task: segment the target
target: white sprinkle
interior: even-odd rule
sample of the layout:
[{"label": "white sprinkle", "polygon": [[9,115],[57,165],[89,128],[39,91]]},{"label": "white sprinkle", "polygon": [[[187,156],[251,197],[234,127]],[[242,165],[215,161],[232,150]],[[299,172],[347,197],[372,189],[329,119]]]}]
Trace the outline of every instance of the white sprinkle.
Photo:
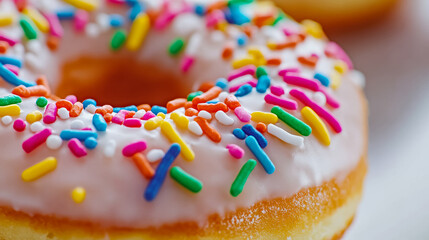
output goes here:
[{"label": "white sprinkle", "polygon": [[12,123],[13,119],[11,116],[3,116],[1,120],[4,125],[8,125]]},{"label": "white sprinkle", "polygon": [[27,47],[29,51],[35,54],[41,53],[40,52],[42,48],[42,45],[40,41],[41,40],[34,39],[36,40],[31,40],[27,42]]},{"label": "white sprinkle", "polygon": [[97,110],[96,106],[92,105],[94,104],[90,104],[84,109],[87,111],[93,114],[95,114],[96,108]]},{"label": "white sprinkle", "polygon": [[186,37],[190,35],[191,33],[196,32],[202,32],[200,31],[199,31],[203,26],[199,20],[199,17],[194,14],[186,13],[182,14],[181,14],[175,18],[172,24],[172,27],[174,32],[176,36]]},{"label": "white sprinkle", "polygon": [[39,121],[35,122],[30,125],[30,130],[33,132],[38,132],[44,129],[45,128],[43,124]]},{"label": "white sprinkle", "polygon": [[62,140],[59,136],[55,135],[51,135],[47,138],[46,143],[47,147],[52,150],[53,150],[57,149],[61,147],[63,141]]},{"label": "white sprinkle", "polygon": [[229,95],[230,94],[224,91],[220,93],[218,97],[218,98],[220,102],[224,102],[225,100]]},{"label": "white sprinkle", "polygon": [[84,122],[80,120],[73,120],[70,125],[70,128],[73,129],[79,130],[84,128]]},{"label": "white sprinkle", "polygon": [[113,140],[109,140],[105,146],[103,150],[104,157],[105,156],[110,158],[114,156],[116,149],[116,142]]},{"label": "white sprinkle", "polygon": [[281,128],[277,126],[272,124],[268,124],[267,131],[274,136],[287,143],[297,146],[302,146],[303,144],[304,138],[300,136],[293,135],[289,133]]},{"label": "white sprinkle", "polygon": [[110,29],[110,22],[108,14],[102,13],[101,13],[97,15],[96,19],[97,23],[100,28],[100,30],[104,31]]},{"label": "white sprinkle", "polygon": [[70,116],[69,111],[65,108],[60,108],[59,110],[58,108],[58,113],[57,113],[60,118],[65,120],[66,119],[70,118]]},{"label": "white sprinkle", "polygon": [[210,120],[212,117],[211,113],[208,112],[204,110],[203,110],[199,112],[198,115],[198,116],[208,120]]},{"label": "white sprinkle", "polygon": [[234,119],[230,117],[224,112],[220,110],[215,113],[215,117],[221,124],[229,126],[230,125],[234,124]]},{"label": "white sprinkle", "polygon": [[12,49],[13,55],[17,58],[22,60],[25,52],[25,50],[24,46],[20,43],[16,44]]},{"label": "white sprinkle", "polygon": [[366,81],[365,75],[361,72],[356,70],[351,70],[346,76],[346,77],[351,79],[354,83],[363,88],[365,87]]},{"label": "white sprinkle", "polygon": [[141,118],[145,115],[146,111],[144,109],[140,109],[142,110],[139,110],[135,113],[134,118]]},{"label": "white sprinkle", "polygon": [[40,70],[42,67],[41,62],[39,57],[32,53],[26,53],[24,59],[25,57],[25,62],[28,66],[34,70]]},{"label": "white sprinkle", "polygon": [[253,75],[247,74],[236,78],[231,81],[231,82],[233,85],[237,85],[249,82],[250,81],[254,80],[254,79]]},{"label": "white sprinkle", "polygon": [[326,103],[326,96],[321,92],[316,92],[315,94],[314,92],[313,98],[316,103],[322,106],[324,106]]},{"label": "white sprinkle", "polygon": [[165,154],[163,150],[159,149],[154,149],[150,150],[146,156],[147,160],[150,162],[155,162],[163,158]]},{"label": "white sprinkle", "polygon": [[188,129],[193,133],[198,136],[200,136],[204,133],[203,132],[201,128],[198,124],[197,122],[193,121],[191,121],[188,126]]},{"label": "white sprinkle", "polygon": [[190,37],[189,42],[186,49],[186,55],[193,56],[195,56],[196,55],[202,40],[202,38],[201,34],[197,33],[195,33]]},{"label": "white sprinkle", "polygon": [[93,38],[97,37],[100,33],[100,29],[97,24],[93,23],[90,23],[86,25],[85,30],[86,35],[88,35],[88,36]]}]

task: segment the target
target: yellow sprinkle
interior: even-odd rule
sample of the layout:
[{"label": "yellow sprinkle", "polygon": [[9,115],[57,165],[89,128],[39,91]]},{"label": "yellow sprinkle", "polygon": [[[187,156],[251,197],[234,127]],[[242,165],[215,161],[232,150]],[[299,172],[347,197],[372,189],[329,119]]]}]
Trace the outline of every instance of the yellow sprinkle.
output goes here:
[{"label": "yellow sprinkle", "polygon": [[86,192],[84,188],[80,187],[77,187],[73,189],[71,193],[71,196],[74,202],[80,204],[78,203],[82,203],[85,199],[86,195]]},{"label": "yellow sprinkle", "polygon": [[338,88],[341,84],[342,80],[342,76],[338,73],[337,72],[333,72],[331,75],[331,86],[334,90],[338,89]]},{"label": "yellow sprinkle", "polygon": [[171,141],[169,142],[177,143],[180,145],[181,149],[181,154],[185,160],[189,161],[193,161],[195,157],[194,153],[191,149],[184,141],[173,127],[170,122],[166,121],[162,121],[164,122],[161,125],[161,132]]},{"label": "yellow sprinkle", "polygon": [[174,112],[172,113],[171,113],[170,117],[178,127],[184,129],[188,129],[189,121],[189,119],[185,116],[179,113],[175,112]]},{"label": "yellow sprinkle", "polygon": [[16,116],[20,115],[20,112],[21,110],[19,106],[15,104],[11,105],[5,106],[0,107],[0,117],[7,116]]},{"label": "yellow sprinkle", "polygon": [[5,13],[0,15],[0,26],[7,26],[12,24],[14,20],[14,15],[9,13]]},{"label": "yellow sprinkle", "polygon": [[43,115],[42,114],[41,112],[36,110],[37,111],[30,112],[32,113],[27,114],[26,119],[27,122],[31,124],[33,123],[41,120]]},{"label": "yellow sprinkle", "polygon": [[227,28],[228,24],[226,21],[223,21],[219,22],[216,26],[219,31],[225,32]]},{"label": "yellow sprinkle", "polygon": [[268,124],[273,124],[277,123],[278,119],[277,115],[276,115],[272,113],[255,111],[251,113],[251,120],[255,122],[262,122]]},{"label": "yellow sprinkle", "polygon": [[150,26],[150,20],[148,15],[144,13],[139,13],[133,22],[128,38],[128,40],[126,44],[126,46],[129,50],[134,51],[138,50],[143,42],[149,30]]},{"label": "yellow sprinkle", "polygon": [[312,109],[307,106],[301,110],[302,117],[303,116],[309,123],[309,124],[312,128],[314,130],[313,133],[319,140],[323,144],[329,146],[330,144],[330,136],[327,129],[325,124],[324,124],[320,118]]},{"label": "yellow sprinkle", "polygon": [[166,115],[164,113],[160,112],[156,115],[158,116],[164,119],[165,119]]},{"label": "yellow sprinkle", "polygon": [[303,20],[301,23],[304,28],[304,29],[306,32],[308,34],[314,37],[319,39],[321,38],[325,38],[325,35],[322,28],[320,24],[314,21],[310,20],[306,19],[308,20]]},{"label": "yellow sprinkle", "polygon": [[98,0],[62,0],[65,2],[77,8],[82,9],[87,11],[91,11],[95,10],[98,6]]},{"label": "yellow sprinkle", "polygon": [[55,170],[56,166],[57,166],[57,162],[56,158],[52,157],[49,157],[44,160],[28,168],[22,172],[22,179],[27,182],[35,180],[54,170]]},{"label": "yellow sprinkle", "polygon": [[248,49],[248,54],[252,56],[256,59],[258,60],[262,58],[263,59],[265,58],[263,54],[259,49],[255,47],[252,47]]},{"label": "yellow sprinkle", "polygon": [[233,68],[236,69],[249,65],[257,65],[255,59],[251,57],[246,57],[248,58],[243,58],[235,60],[233,60],[232,65]]},{"label": "yellow sprinkle", "polygon": [[277,48],[277,43],[276,43],[272,41],[267,41],[267,47],[272,50],[276,50]]},{"label": "yellow sprinkle", "polygon": [[47,33],[50,29],[49,23],[46,19],[40,12],[33,8],[28,7],[24,9],[23,10],[23,14],[27,15],[35,24],[41,32]]},{"label": "yellow sprinkle", "polygon": [[347,72],[348,68],[347,64],[343,61],[339,60],[337,60],[334,65],[334,68],[338,73],[343,74]]},{"label": "yellow sprinkle", "polygon": [[153,130],[159,127],[163,121],[165,119],[161,118],[163,117],[158,116],[154,117],[150,119],[144,124],[144,128],[147,130]]}]

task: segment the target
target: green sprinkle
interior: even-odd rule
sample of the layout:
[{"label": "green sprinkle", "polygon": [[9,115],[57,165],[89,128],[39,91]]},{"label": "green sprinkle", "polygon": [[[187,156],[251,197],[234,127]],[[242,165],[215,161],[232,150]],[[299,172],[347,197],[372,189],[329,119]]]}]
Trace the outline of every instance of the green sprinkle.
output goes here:
[{"label": "green sprinkle", "polygon": [[117,50],[121,48],[125,41],[127,36],[126,37],[126,32],[123,30],[117,30],[113,35],[111,39],[110,46],[113,51]]},{"label": "green sprinkle", "polygon": [[174,56],[179,54],[183,48],[185,43],[183,38],[177,37],[179,38],[174,39],[171,43],[168,49],[169,53]]},{"label": "green sprinkle", "polygon": [[14,95],[11,95],[7,96],[0,98],[0,106],[7,106],[13,104],[21,103],[22,101],[21,97]]},{"label": "green sprinkle", "polygon": [[259,80],[259,76],[260,77],[264,75],[268,75],[266,68],[262,66],[259,66],[256,70],[256,76]]},{"label": "green sprinkle", "polygon": [[36,100],[36,104],[37,106],[42,108],[46,106],[48,102],[48,100],[44,97],[40,97]]},{"label": "green sprinkle", "polygon": [[279,10],[279,14],[278,15],[272,24],[274,26],[282,20],[284,19],[288,19],[289,18],[283,11]]},{"label": "green sprinkle", "polygon": [[202,182],[194,177],[187,173],[179,167],[177,166],[171,168],[170,172],[170,176],[177,182],[181,185],[189,190],[194,193],[196,193],[200,192],[203,186]]},{"label": "green sprinkle", "polygon": [[37,39],[37,33],[36,28],[32,21],[27,17],[26,16],[22,16],[20,20],[20,24],[22,28],[27,39],[31,40],[33,39]]},{"label": "green sprinkle", "polygon": [[289,126],[294,129],[299,133],[304,136],[308,136],[310,135],[312,131],[311,127],[306,124],[302,121],[290,114],[285,111],[279,107],[277,106],[276,106],[271,109],[271,112],[277,115],[280,120],[281,120]]},{"label": "green sprinkle", "polygon": [[230,193],[233,197],[235,197],[239,195],[242,191],[247,180],[250,174],[258,163],[254,160],[250,158],[241,168],[239,172],[231,186]]},{"label": "green sprinkle", "polygon": [[228,6],[234,5],[238,5],[249,4],[255,1],[253,0],[229,0],[228,2]]},{"label": "green sprinkle", "polygon": [[200,91],[198,91],[196,92],[190,93],[187,97],[187,101],[191,101],[196,97],[202,94],[204,92]]}]

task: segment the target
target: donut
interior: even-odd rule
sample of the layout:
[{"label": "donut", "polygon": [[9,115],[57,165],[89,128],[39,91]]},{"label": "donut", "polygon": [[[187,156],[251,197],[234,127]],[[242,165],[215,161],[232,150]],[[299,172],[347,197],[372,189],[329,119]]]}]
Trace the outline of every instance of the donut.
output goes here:
[{"label": "donut", "polygon": [[43,1],[3,0],[0,4],[0,118],[0,226],[0,239],[338,239],[350,225],[360,201],[366,171],[367,119],[366,101],[362,90],[364,80],[342,48],[328,39],[318,24],[306,25],[295,22],[271,3],[247,0],[211,1],[181,0],[174,1],[86,0]]}]

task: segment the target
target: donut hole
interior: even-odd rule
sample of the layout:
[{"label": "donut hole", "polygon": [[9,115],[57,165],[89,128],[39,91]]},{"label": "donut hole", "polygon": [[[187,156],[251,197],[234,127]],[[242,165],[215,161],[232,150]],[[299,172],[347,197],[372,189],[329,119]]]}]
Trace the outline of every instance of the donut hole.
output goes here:
[{"label": "donut hole", "polygon": [[101,58],[93,57],[82,57],[75,60],[65,62],[62,67],[61,76],[61,80],[55,92],[57,96],[64,98],[68,95],[75,95],[81,101],[88,98],[95,99],[99,105],[109,104],[113,106],[124,106],[145,104],[165,106],[167,102],[175,98],[186,96],[191,90],[190,86],[185,86],[186,79],[173,73],[167,69],[162,69],[158,65],[148,62],[141,62],[132,58],[122,57],[105,57]]}]

